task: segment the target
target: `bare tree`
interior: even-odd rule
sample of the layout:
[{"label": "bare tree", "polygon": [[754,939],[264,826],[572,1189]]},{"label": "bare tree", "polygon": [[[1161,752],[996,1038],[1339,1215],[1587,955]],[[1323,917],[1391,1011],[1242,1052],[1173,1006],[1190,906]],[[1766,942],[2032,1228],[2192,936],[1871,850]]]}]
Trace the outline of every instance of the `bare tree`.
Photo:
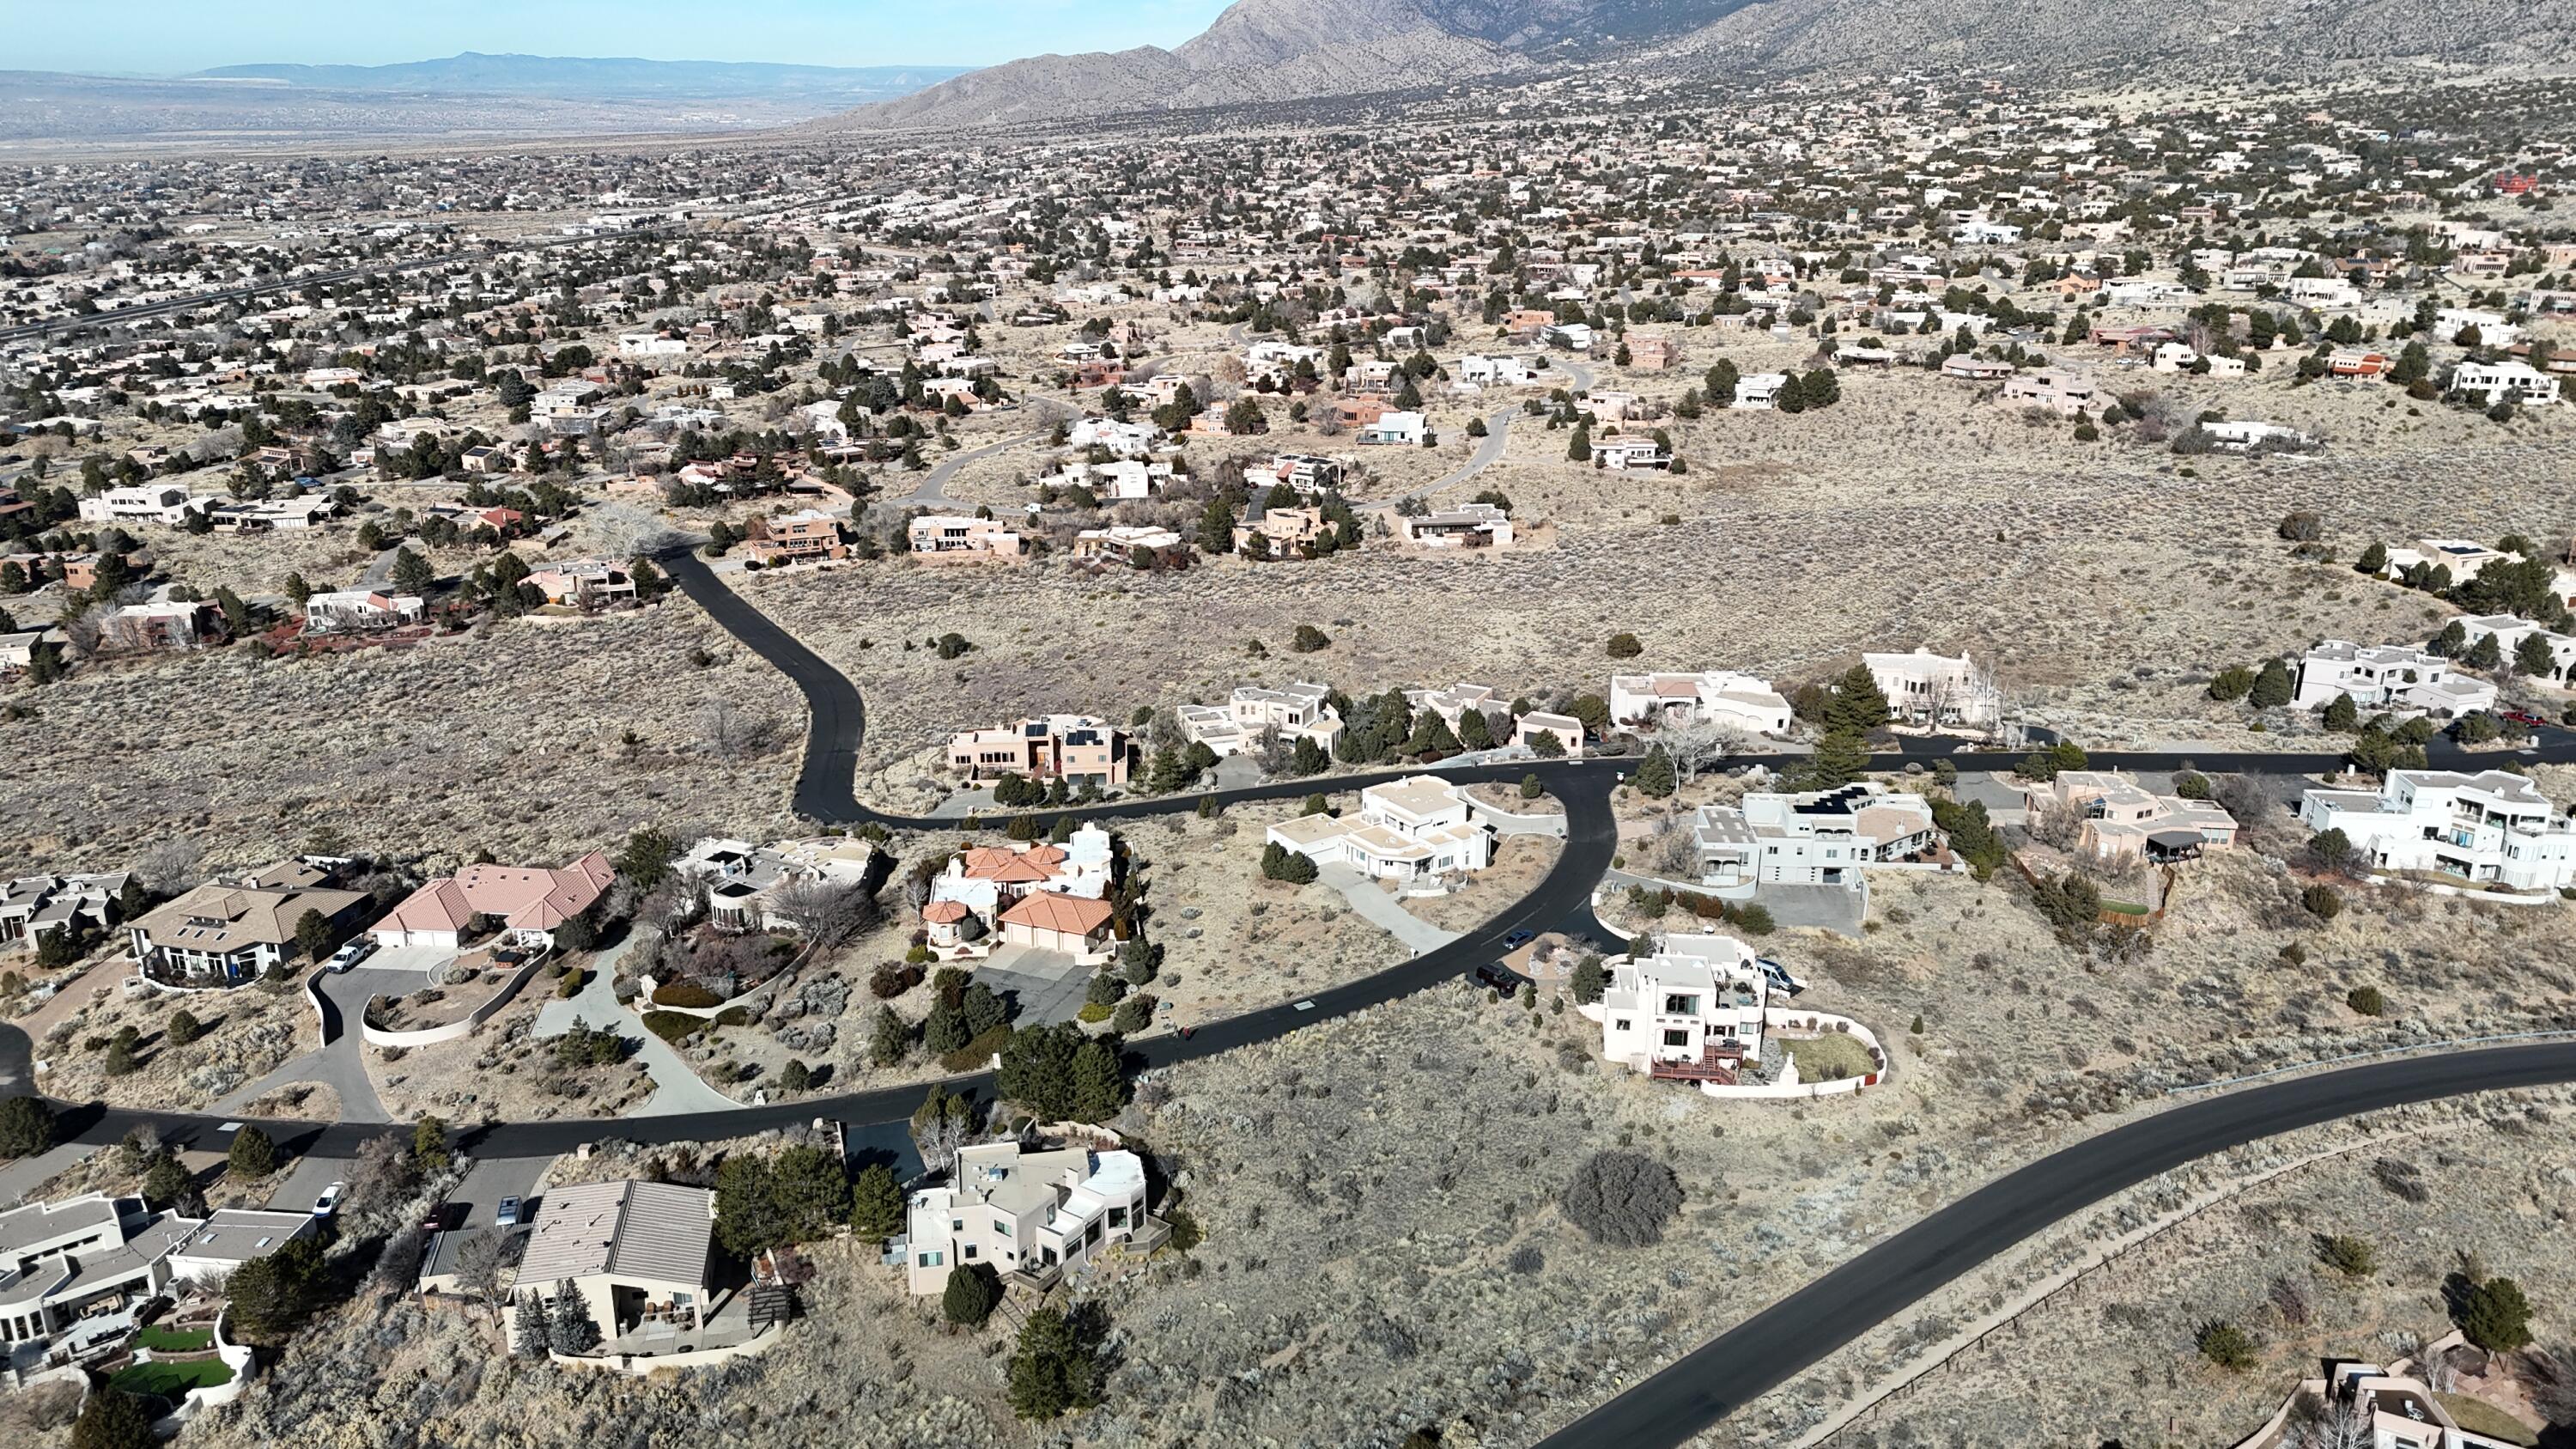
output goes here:
[{"label": "bare tree", "polygon": [[925,1169],[934,1172],[945,1171],[953,1164],[959,1151],[971,1138],[974,1126],[974,1106],[969,1098],[948,1094],[936,1088],[912,1117],[912,1134]]},{"label": "bare tree", "polygon": [[1664,747],[1674,766],[1678,779],[1685,784],[1692,781],[1700,772],[1741,747],[1744,736],[1740,728],[1722,723],[1693,722],[1674,726],[1658,732],[1657,739]]},{"label": "bare tree", "polygon": [[717,698],[703,707],[698,718],[703,740],[719,759],[730,761],[766,753],[774,744],[778,724],[772,716],[752,714],[728,699]]},{"label": "bare tree", "polygon": [[876,896],[857,883],[830,880],[816,876],[802,876],[783,885],[772,893],[772,904],[779,915],[789,920],[808,944],[819,950],[832,950],[867,930],[881,918]]},{"label": "bare tree", "polygon": [[485,1230],[470,1237],[458,1251],[456,1267],[459,1286],[469,1294],[481,1298],[493,1307],[497,1318],[500,1308],[500,1276],[515,1260],[514,1235],[496,1230]]},{"label": "bare tree", "polygon": [[202,878],[202,846],[194,839],[171,836],[144,851],[134,862],[132,872],[155,896],[174,896],[194,887]]},{"label": "bare tree", "polygon": [[2043,844],[2062,850],[2072,849],[2081,837],[2086,816],[2084,809],[2079,803],[2060,799],[2051,801],[2030,813],[2029,830],[2033,839]]},{"label": "bare tree", "polygon": [[1688,880],[1699,873],[1699,860],[1696,833],[1686,817],[1675,817],[1667,820],[1654,838],[1648,858],[1657,874],[1665,879]]}]

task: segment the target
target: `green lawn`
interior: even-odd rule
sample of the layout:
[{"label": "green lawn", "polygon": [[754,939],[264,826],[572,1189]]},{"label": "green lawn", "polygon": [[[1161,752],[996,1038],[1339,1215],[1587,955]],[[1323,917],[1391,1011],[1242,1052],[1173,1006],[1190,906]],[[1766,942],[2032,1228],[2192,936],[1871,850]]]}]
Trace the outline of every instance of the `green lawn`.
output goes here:
[{"label": "green lawn", "polygon": [[2481,1400],[2463,1395],[2437,1393],[2435,1397],[2463,1429],[2507,1443],[2530,1446],[2539,1442],[2533,1431],[2507,1413]]},{"label": "green lawn", "polygon": [[1853,1036],[1838,1032],[1828,1032],[1815,1038],[1783,1038],[1784,1047],[1796,1061],[1801,1082],[1817,1082],[1837,1078],[1855,1078],[1865,1076],[1876,1068],[1867,1049]]},{"label": "green lawn", "polygon": [[2105,898],[2101,900],[2100,905],[2105,910],[2126,915],[2143,916],[2149,914],[2149,908],[2143,904]]},{"label": "green lawn", "polygon": [[209,1329],[178,1330],[155,1324],[138,1330],[135,1342],[140,1347],[165,1352],[185,1352],[205,1349],[211,1345],[212,1335]]},{"label": "green lawn", "polygon": [[157,1395],[175,1402],[191,1389],[220,1385],[232,1381],[234,1371],[218,1359],[141,1362],[116,1373],[109,1382],[113,1388],[139,1395]]}]

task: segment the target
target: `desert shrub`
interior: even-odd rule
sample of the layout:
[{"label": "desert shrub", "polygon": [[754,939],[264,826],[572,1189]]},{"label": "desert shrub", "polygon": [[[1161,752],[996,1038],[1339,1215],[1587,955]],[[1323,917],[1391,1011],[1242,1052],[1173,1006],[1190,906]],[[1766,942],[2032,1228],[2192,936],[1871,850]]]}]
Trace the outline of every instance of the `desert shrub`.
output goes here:
[{"label": "desert shrub", "polygon": [[1006,1024],[995,1026],[971,1039],[967,1044],[953,1051],[940,1054],[939,1060],[944,1070],[954,1073],[976,1070],[986,1066],[1011,1038],[1013,1030]]},{"label": "desert shrub", "polygon": [[640,1017],[646,1028],[666,1041],[676,1043],[700,1029],[705,1023],[696,1017],[669,1011],[648,1011]]},{"label": "desert shrub", "polygon": [[1095,1024],[1110,1019],[1114,1012],[1114,1008],[1095,1002],[1088,1002],[1077,1011],[1078,1019],[1087,1024]]},{"label": "desert shrub", "polygon": [[2319,1237],[2316,1256],[2321,1264],[2347,1277],[2365,1277],[2374,1272],[2376,1265],[2375,1249],[2369,1241],[2352,1235],[2339,1234]]},{"label": "desert shrub", "polygon": [[1595,1241],[1623,1247],[1640,1247],[1659,1242],[1665,1225],[1679,1209],[1683,1194],[1669,1167],[1641,1154],[1624,1151],[1604,1151],[1596,1153],[1578,1167],[1560,1195],[1560,1208],[1571,1221]]},{"label": "desert shrub", "polygon": [[573,968],[565,971],[558,979],[556,994],[559,998],[568,999],[578,994],[589,980],[589,973],[581,968]]},{"label": "desert shrub", "polygon": [[2208,1361],[2231,1372],[2242,1372],[2258,1363],[2259,1346],[2253,1335],[2227,1320],[2213,1319],[2201,1325],[2195,1333],[2195,1346]]},{"label": "desert shrub", "polygon": [[906,962],[882,964],[872,973],[869,984],[872,994],[881,999],[889,1000],[901,996],[922,982],[926,975],[924,967],[918,963]]},{"label": "desert shrub", "polygon": [[652,996],[653,1002],[658,1005],[685,1008],[711,1008],[722,1004],[725,998],[695,982],[680,980],[665,983],[657,987]]},{"label": "desert shrub", "polygon": [[1000,1285],[988,1265],[968,1264],[955,1267],[949,1274],[942,1296],[942,1312],[947,1322],[972,1327],[980,1327],[987,1321],[1001,1297]]},{"label": "desert shrub", "polygon": [[2420,1168],[2411,1162],[2401,1159],[2382,1157],[2373,1162],[2372,1177],[2386,1190],[2406,1201],[2420,1203],[2430,1201],[2430,1187],[2424,1182]]},{"label": "desert shrub", "polygon": [[1293,632],[1290,647],[1295,653],[1310,653],[1317,652],[1329,646],[1331,640],[1323,631],[1310,624],[1298,624]]},{"label": "desert shrub", "polygon": [[2375,986],[2365,985],[2354,988],[2347,996],[2346,1000],[2349,1007],[2357,1013],[2367,1016],[2375,1017],[2385,1014],[2386,1004],[2383,993]]},{"label": "desert shrub", "polygon": [[2307,910],[2321,921],[2330,921],[2341,913],[2346,904],[2341,892],[2331,885],[2320,883],[2307,886],[2301,893],[2301,902]]},{"label": "desert shrub", "polygon": [[1618,659],[1634,658],[1643,653],[1642,643],[1634,633],[1624,631],[1612,635],[1605,646],[1606,652],[1611,658]]},{"label": "desert shrub", "polygon": [[236,1133],[227,1154],[227,1168],[233,1175],[245,1178],[265,1177],[277,1167],[278,1158],[273,1141],[257,1126],[245,1126]]},{"label": "desert shrub", "polygon": [[206,1028],[194,1014],[183,1008],[173,1014],[168,1024],[167,1033],[171,1044],[185,1046],[205,1036]]}]

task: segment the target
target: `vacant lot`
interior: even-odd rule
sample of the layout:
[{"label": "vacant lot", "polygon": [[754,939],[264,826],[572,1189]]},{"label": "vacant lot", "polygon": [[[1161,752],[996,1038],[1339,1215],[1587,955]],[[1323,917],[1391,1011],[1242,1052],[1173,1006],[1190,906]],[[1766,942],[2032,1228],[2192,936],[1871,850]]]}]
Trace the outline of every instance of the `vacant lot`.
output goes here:
[{"label": "vacant lot", "polygon": [[[462,858],[481,847],[502,859],[554,862],[616,842],[640,823],[695,821],[752,831],[782,816],[802,737],[802,705],[791,687],[680,599],[648,610],[589,620],[519,620],[398,651],[374,649],[329,658],[260,660],[238,647],[188,658],[86,669],[62,684],[12,695],[36,716],[0,727],[10,758],[39,764],[0,777],[0,853],[16,868],[115,868],[174,832],[202,842],[211,866],[252,866],[322,843],[401,859]],[[737,722],[735,749],[718,749],[708,714],[721,701]]]}]

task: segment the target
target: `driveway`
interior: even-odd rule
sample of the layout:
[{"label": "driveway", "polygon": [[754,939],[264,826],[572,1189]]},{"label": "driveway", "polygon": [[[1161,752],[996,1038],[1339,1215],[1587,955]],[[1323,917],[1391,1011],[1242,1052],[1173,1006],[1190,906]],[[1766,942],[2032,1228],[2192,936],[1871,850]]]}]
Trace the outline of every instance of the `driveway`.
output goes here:
[{"label": "driveway", "polygon": [[1317,883],[1339,891],[1360,916],[1390,933],[1417,956],[1458,940],[1458,933],[1447,931],[1415,917],[1376,884],[1345,865],[1321,867]]},{"label": "driveway", "polygon": [[319,977],[319,992],[325,1004],[325,1045],[288,1061],[261,1078],[213,1104],[216,1113],[240,1112],[261,1096],[293,1083],[310,1082],[329,1086],[338,1097],[340,1122],[382,1123],[390,1120],[366,1071],[360,1022],[367,1001],[376,994],[398,994],[419,989],[427,980],[416,972],[383,970],[370,957],[370,964],[344,973],[323,972]]},{"label": "driveway", "polygon": [[1017,1008],[1016,1023],[1022,1025],[1049,1024],[1074,1020],[1086,1002],[1092,972],[1068,955],[1019,946],[1003,946],[972,974],[999,994],[1013,998]]},{"label": "driveway", "polygon": [[626,1115],[647,1116],[730,1110],[743,1105],[704,1082],[677,1049],[644,1026],[640,1016],[616,1000],[614,986],[616,963],[638,937],[631,932],[626,938],[597,957],[581,991],[569,999],[555,998],[543,1003],[530,1034],[540,1039],[563,1035],[577,1022],[598,1028],[612,1029],[638,1044],[636,1059],[646,1068],[655,1085],[653,1096]]}]

